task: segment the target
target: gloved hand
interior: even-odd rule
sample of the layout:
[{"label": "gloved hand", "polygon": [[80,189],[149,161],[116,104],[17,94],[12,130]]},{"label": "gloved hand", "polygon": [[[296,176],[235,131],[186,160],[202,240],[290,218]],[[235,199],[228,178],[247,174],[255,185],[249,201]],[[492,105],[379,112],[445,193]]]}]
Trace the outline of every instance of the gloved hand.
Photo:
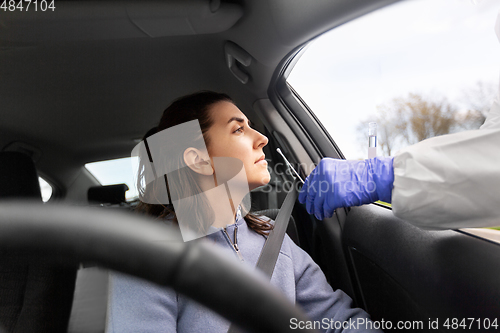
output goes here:
[{"label": "gloved hand", "polygon": [[322,159],[315,169],[307,178],[299,194],[299,202],[306,203],[306,208],[309,214],[314,214],[317,219],[321,220],[326,217],[331,217],[336,208],[343,207],[357,206],[381,200],[390,204],[394,179],[393,162],[393,157],[376,157],[365,161],[346,160],[327,158]]}]

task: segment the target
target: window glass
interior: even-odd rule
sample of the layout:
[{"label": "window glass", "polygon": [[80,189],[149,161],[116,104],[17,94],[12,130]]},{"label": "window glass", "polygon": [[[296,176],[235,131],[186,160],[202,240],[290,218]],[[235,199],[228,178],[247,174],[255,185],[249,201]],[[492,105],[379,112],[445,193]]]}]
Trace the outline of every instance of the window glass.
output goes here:
[{"label": "window glass", "polygon": [[53,190],[52,186],[46,181],[43,178],[39,177],[39,181],[42,198],[43,202],[45,202],[49,201],[52,196]]},{"label": "window glass", "polygon": [[313,41],[296,65],[288,79],[288,83],[292,86],[320,120],[348,159],[368,158],[368,122],[377,122],[378,155],[385,156],[393,155],[400,149],[428,137],[480,127],[496,93],[499,72],[500,46],[494,31],[495,20],[500,7],[500,0],[419,0],[401,2],[381,9],[336,28]]},{"label": "window glass", "polygon": [[[500,9],[500,0],[407,0],[381,9],[336,28],[313,41],[293,69],[287,81],[308,105],[335,141],[347,159],[368,159],[368,127],[370,122],[377,122],[377,155],[382,156],[393,156],[400,149],[429,137],[471,129],[479,128],[488,112],[498,88],[500,45],[494,30],[495,22]],[[500,242],[500,228],[468,229],[466,231],[481,237]]]},{"label": "window glass", "polygon": [[98,180],[101,185],[111,185],[125,183],[130,188],[126,193],[126,200],[131,201],[138,198],[138,194],[133,170],[138,170],[138,161],[136,157],[133,158],[129,157],[125,158],[89,163],[85,164],[86,169]]}]

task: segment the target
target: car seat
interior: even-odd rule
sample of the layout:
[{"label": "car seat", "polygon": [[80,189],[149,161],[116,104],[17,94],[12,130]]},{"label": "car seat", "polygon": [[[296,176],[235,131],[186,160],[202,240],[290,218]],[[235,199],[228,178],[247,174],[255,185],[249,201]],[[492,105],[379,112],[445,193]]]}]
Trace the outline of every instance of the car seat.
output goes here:
[{"label": "car seat", "polygon": [[[91,263],[83,263],[77,273],[74,296],[68,328],[68,333],[99,333],[104,332],[105,328],[106,314],[108,291],[109,272],[106,268],[98,267]],[[104,185],[90,187],[87,192],[88,201],[90,206],[101,206],[105,209],[117,209],[125,211],[131,211],[133,206],[129,205],[125,205],[126,199],[125,193],[129,189],[126,184]]]},{"label": "car seat", "polygon": [[[56,265],[49,257],[42,257],[31,254],[29,256],[4,250],[0,252],[0,323],[7,332],[35,332],[39,333],[48,332],[54,333],[66,332],[67,328],[73,295],[76,275],[76,268]],[[20,152],[0,152],[0,200],[17,199],[29,199],[36,203],[42,203],[40,188],[36,168],[30,157]]]},{"label": "car seat", "polygon": [[98,186],[94,186],[88,189],[88,200],[90,204],[109,205],[119,205],[126,202],[126,192],[130,188],[125,184],[114,184],[116,185]]}]

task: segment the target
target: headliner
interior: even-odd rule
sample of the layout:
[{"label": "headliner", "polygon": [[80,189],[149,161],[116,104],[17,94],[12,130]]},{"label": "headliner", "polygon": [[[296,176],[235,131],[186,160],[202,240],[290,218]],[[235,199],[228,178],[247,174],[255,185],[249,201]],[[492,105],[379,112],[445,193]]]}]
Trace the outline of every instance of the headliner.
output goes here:
[{"label": "headliner", "polygon": [[[325,0],[321,1],[285,0],[260,0],[223,2],[220,8],[225,10],[214,22],[223,22],[206,26],[208,2],[201,0],[177,1],[56,1],[56,10],[52,13],[4,13],[0,19],[0,104],[2,108],[2,121],[0,125],[0,148],[15,140],[23,141],[42,151],[38,166],[41,170],[58,168],[55,161],[61,164],[61,168],[78,167],[87,162],[103,159],[127,156],[140,137],[159,120],[161,113],[172,100],[182,95],[203,89],[226,92],[234,98],[240,108],[260,127],[252,113],[252,105],[257,99],[268,98],[267,91],[275,72],[288,56],[313,37],[349,20],[396,0]],[[224,45],[227,40],[237,43],[252,56],[252,64],[246,68],[252,79],[244,86],[229,72],[225,62]],[[155,22],[167,22],[172,15],[178,17],[189,17],[191,30],[181,30],[176,23],[155,26]]]}]

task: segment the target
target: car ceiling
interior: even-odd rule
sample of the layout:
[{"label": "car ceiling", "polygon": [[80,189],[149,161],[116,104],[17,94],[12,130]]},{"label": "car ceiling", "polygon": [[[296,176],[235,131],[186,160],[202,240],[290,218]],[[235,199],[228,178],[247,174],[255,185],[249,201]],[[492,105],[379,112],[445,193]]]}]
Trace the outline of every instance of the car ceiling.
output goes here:
[{"label": "car ceiling", "polygon": [[[0,18],[0,100],[2,119],[0,123],[0,147],[4,148],[14,141],[21,141],[41,151],[37,166],[60,182],[67,183],[71,173],[87,162],[126,156],[146,131],[155,125],[166,106],[179,96],[203,89],[227,92],[234,98],[241,109],[252,118],[252,105],[258,99],[268,97],[267,90],[275,72],[288,56],[313,37],[351,19],[396,0],[257,0],[222,2],[205,0],[170,1],[55,1],[55,12],[4,12]],[[252,64],[245,69],[251,77],[245,86],[232,76],[226,65],[224,46],[227,41],[233,41],[252,56]]]}]

